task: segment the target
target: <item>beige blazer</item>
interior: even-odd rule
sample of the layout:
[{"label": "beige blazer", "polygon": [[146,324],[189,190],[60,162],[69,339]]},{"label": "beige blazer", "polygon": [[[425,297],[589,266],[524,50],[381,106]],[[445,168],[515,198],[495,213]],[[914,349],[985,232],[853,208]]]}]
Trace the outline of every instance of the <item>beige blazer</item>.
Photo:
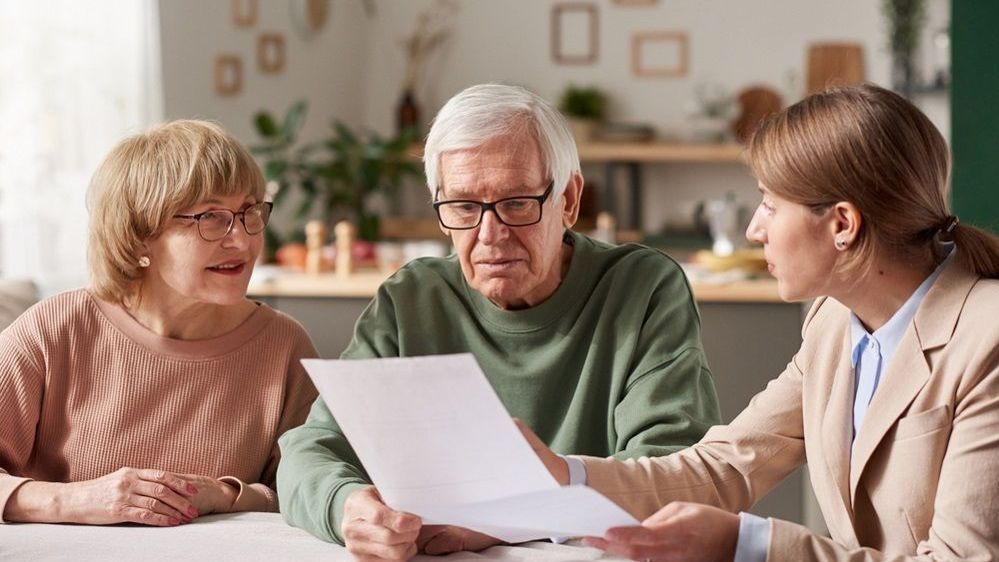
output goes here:
[{"label": "beige blazer", "polygon": [[773,519],[768,561],[999,560],[999,281],[978,278],[953,263],[944,270],[926,296],[881,379],[851,452],[854,373],[851,362],[850,311],[832,298],[816,301],[805,320],[802,346],[782,374],[768,385],[730,425],[713,427],[697,445],[670,456],[623,461],[583,456],[589,484],[641,519],[672,501],[692,501],[717,506],[733,512],[746,510],[804,462],[833,540],[792,523]]}]

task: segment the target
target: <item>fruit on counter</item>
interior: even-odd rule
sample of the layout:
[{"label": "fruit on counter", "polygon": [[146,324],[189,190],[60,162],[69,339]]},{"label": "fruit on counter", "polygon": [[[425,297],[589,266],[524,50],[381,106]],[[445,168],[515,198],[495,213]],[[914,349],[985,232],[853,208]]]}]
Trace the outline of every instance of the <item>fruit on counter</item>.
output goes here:
[{"label": "fruit on counter", "polygon": [[289,242],[281,246],[276,252],[276,260],[281,266],[299,269],[304,269],[308,250],[305,244],[296,242]]}]

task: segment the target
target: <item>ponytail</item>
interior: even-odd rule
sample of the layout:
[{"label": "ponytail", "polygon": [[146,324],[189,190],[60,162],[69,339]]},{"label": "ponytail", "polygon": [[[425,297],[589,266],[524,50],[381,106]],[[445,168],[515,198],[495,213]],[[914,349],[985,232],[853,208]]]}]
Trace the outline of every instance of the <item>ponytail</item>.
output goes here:
[{"label": "ponytail", "polygon": [[999,237],[981,229],[969,225],[959,224],[953,230],[952,237],[956,245],[957,259],[963,266],[976,274],[986,278],[994,279],[999,278]]}]

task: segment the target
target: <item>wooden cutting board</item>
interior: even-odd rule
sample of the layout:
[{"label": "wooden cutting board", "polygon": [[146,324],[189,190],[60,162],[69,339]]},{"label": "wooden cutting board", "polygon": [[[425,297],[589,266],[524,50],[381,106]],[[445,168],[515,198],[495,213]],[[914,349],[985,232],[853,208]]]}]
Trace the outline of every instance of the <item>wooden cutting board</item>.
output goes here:
[{"label": "wooden cutting board", "polygon": [[833,86],[853,85],[863,83],[865,79],[865,73],[863,49],[861,45],[853,43],[819,43],[808,46],[806,68],[806,80],[807,94],[812,94]]}]

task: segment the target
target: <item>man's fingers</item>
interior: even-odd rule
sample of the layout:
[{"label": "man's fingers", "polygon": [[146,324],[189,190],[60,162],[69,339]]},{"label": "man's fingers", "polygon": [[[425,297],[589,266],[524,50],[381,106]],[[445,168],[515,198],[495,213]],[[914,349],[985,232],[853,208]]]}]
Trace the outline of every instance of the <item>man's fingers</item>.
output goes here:
[{"label": "man's fingers", "polygon": [[356,543],[348,542],[346,548],[353,557],[357,559],[371,559],[371,558],[383,560],[407,560],[415,555],[417,551],[415,543],[391,545],[382,544],[367,542],[358,542]]},{"label": "man's fingers", "polygon": [[129,506],[124,508],[120,512],[120,516],[126,521],[141,524],[155,526],[175,526],[180,524],[180,520],[142,508],[134,506]]},{"label": "man's fingers", "polygon": [[463,550],[464,546],[462,538],[452,530],[447,530],[436,535],[425,544],[423,550],[426,554],[433,555],[437,555],[446,554]]},{"label": "man's fingers", "polygon": [[[199,515],[197,509],[189,501],[169,487],[163,484],[144,480],[140,480],[134,485],[133,490],[136,494],[160,501],[170,507],[177,512],[177,517],[187,519],[191,519]],[[163,513],[162,511],[154,510]]]},{"label": "man's fingers", "polygon": [[436,536],[446,531],[449,526],[443,525],[423,525],[420,530],[416,542],[419,551],[423,551],[426,544]]},{"label": "man's fingers", "polygon": [[422,520],[417,516],[409,513],[392,510],[383,504],[379,504],[381,508],[370,510],[367,516],[362,516],[360,519],[369,523],[381,526],[398,533],[418,533],[422,524]]},{"label": "man's fingers", "polygon": [[405,532],[397,532],[380,525],[365,521],[355,521],[344,527],[343,532],[345,540],[349,542],[368,543],[374,543],[392,546],[402,544],[415,543],[417,539],[418,530],[414,530]]},{"label": "man's fingers", "polygon": [[198,493],[197,487],[176,475],[166,471],[149,469],[140,469],[135,472],[140,479],[152,482],[156,482],[168,486],[178,494],[185,496],[192,496]]}]

